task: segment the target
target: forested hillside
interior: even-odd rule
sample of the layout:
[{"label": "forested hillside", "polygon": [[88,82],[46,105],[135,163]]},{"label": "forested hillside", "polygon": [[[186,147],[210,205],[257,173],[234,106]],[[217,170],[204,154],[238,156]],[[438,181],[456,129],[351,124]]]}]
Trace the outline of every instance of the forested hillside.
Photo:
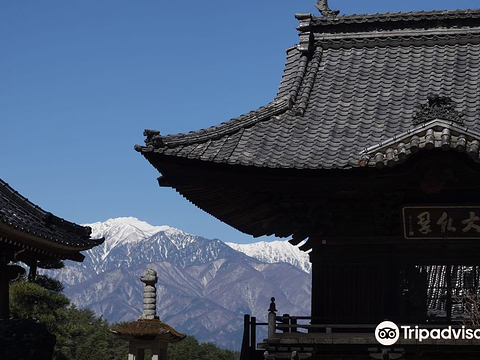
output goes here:
[{"label": "forested hillside", "polygon": [[[61,293],[62,287],[59,282],[40,276],[35,283],[24,280],[14,281],[10,286],[10,303],[11,319],[30,319],[45,324],[50,332],[56,336],[56,343],[54,351],[54,360],[127,360],[128,348],[128,343],[115,337],[110,330],[122,324],[110,324],[101,317],[97,317],[90,309],[77,309],[66,296]],[[199,343],[194,337],[188,337],[182,341],[169,347],[169,360],[238,360],[238,354],[231,351],[221,349],[211,343]]]}]

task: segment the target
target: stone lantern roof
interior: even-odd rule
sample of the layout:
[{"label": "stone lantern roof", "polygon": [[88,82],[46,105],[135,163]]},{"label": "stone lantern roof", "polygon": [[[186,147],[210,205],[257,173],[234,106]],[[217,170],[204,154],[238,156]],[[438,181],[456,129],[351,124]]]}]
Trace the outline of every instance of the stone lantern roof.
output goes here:
[{"label": "stone lantern roof", "polygon": [[113,333],[126,340],[153,340],[171,343],[177,342],[183,340],[186,336],[186,335],[176,331],[174,328],[158,319],[139,319],[139,320],[127,323],[125,326],[113,330]]}]

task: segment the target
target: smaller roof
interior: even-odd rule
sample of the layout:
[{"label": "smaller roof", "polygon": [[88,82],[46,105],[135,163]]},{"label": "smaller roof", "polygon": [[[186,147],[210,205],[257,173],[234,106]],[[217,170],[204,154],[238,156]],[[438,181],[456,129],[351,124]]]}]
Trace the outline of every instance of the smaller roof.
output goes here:
[{"label": "smaller roof", "polygon": [[79,251],[87,250],[103,243],[104,239],[90,239],[91,228],[82,226],[72,223],[45,211],[17,192],[0,178],[0,247],[10,249],[19,254],[18,260],[41,257],[67,259],[78,261],[83,261],[84,257]]},{"label": "smaller roof", "polygon": [[360,166],[367,167],[367,166],[381,168],[386,165],[390,167],[403,162],[411,155],[416,153],[420,150],[431,150],[437,148],[444,150],[455,150],[461,153],[465,152],[476,162],[480,162],[479,154],[480,146],[480,132],[472,131],[453,122],[446,121],[441,119],[436,119],[427,123],[419,125],[413,129],[404,132],[368,148],[361,153],[361,157],[359,161]]},{"label": "smaller roof", "polygon": [[120,328],[112,329],[113,333],[126,340],[152,340],[173,343],[183,340],[187,335],[176,331],[174,328],[158,319],[139,319],[139,320],[128,323]]}]

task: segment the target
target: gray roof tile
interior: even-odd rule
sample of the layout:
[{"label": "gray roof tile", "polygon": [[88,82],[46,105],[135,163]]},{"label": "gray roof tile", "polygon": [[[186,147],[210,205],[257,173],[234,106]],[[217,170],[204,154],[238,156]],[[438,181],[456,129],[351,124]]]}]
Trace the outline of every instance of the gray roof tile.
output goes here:
[{"label": "gray roof tile", "polygon": [[[13,189],[7,183],[0,179],[0,222],[3,226],[29,235],[35,237],[52,244],[52,249],[54,245],[60,245],[63,250],[72,252],[67,258],[71,258],[76,260],[82,259],[81,255],[75,255],[74,252],[89,249],[102,243],[103,239],[96,240],[90,239],[91,229],[69,222],[43,210]],[[57,252],[57,250],[46,250],[48,246],[44,244],[45,251],[37,249],[32,241],[28,240],[28,249],[32,251],[40,252],[51,255]]]}]

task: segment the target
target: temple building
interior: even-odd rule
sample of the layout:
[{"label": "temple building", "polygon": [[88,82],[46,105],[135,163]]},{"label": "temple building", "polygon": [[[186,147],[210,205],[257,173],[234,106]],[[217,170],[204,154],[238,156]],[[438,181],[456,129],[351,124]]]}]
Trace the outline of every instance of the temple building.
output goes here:
[{"label": "temple building", "polygon": [[[316,3],[321,15],[297,14],[300,43],[287,50],[286,64],[278,92],[272,102],[263,107],[219,125],[185,134],[162,136],[159,131],[145,130],[145,145],[135,147],[161,174],[158,184],[173,188],[195,205],[238,230],[253,236],[273,235],[288,239],[303,250],[309,250],[312,264],[312,310],[308,317],[284,317],[275,315],[275,303],[271,309],[273,325],[262,345],[265,359],[295,358],[300,359],[464,359],[480,357],[480,340],[416,340],[400,338],[394,346],[383,345],[374,338],[375,327],[385,319],[403,325],[434,327],[467,325],[478,302],[480,248],[480,9],[355,15],[338,15],[324,0]],[[244,359],[258,357],[253,343],[252,350]]]},{"label": "temple building", "polygon": [[0,309],[0,320],[9,320],[8,289],[9,280],[15,277],[21,267],[9,263],[14,262],[22,262],[29,266],[31,278],[35,276],[37,265],[41,262],[63,260],[83,261],[84,257],[80,252],[94,247],[103,243],[104,239],[90,239],[91,229],[69,222],[41,209],[0,179]]}]

